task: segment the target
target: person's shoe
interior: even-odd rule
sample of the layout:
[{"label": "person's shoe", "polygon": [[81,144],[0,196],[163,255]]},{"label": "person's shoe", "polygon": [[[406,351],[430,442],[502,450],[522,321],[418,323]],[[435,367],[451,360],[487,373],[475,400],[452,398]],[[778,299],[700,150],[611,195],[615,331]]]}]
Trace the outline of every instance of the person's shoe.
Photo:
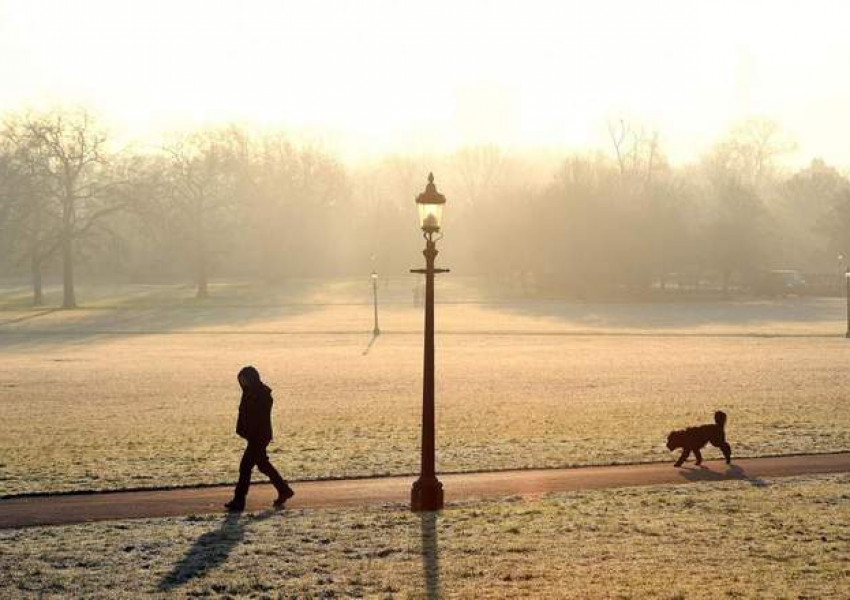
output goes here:
[{"label": "person's shoe", "polygon": [[244,500],[234,498],[234,499],[224,505],[227,510],[233,512],[242,512],[245,508],[245,504]]},{"label": "person's shoe", "polygon": [[279,508],[284,506],[287,500],[294,496],[294,492],[291,488],[287,487],[285,491],[279,493],[278,497],[274,501],[272,505]]}]

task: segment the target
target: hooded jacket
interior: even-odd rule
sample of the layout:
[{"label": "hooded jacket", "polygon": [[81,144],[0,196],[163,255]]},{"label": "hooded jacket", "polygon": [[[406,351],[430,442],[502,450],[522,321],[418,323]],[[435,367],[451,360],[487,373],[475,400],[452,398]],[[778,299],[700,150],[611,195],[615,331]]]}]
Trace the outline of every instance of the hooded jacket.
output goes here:
[{"label": "hooded jacket", "polygon": [[271,412],[273,401],[270,388],[264,384],[260,383],[250,389],[244,390],[240,401],[236,431],[238,435],[248,441],[267,445],[273,438],[271,419]]}]

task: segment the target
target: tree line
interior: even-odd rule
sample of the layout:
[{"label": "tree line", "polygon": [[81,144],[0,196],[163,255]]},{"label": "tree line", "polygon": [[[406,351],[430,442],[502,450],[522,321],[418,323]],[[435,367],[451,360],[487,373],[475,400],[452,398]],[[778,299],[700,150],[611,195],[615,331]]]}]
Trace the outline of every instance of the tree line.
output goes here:
[{"label": "tree line", "polygon": [[850,179],[818,158],[800,170],[783,169],[782,158],[794,148],[774,121],[751,120],[734,127],[692,165],[670,165],[658,132],[622,120],[608,123],[608,148],[557,157],[531,152],[510,152],[493,145],[465,147],[449,155],[393,155],[352,167],[322,147],[296,141],[280,132],[255,132],[234,126],[203,129],[169,136],[151,149],[120,148],[91,112],[80,110],[9,113],[0,129],[0,275],[29,278],[34,305],[42,304],[44,275],[62,278],[64,307],[75,307],[77,273],[107,281],[190,281],[199,300],[208,297],[211,278],[280,282],[288,279],[362,273],[374,267],[385,273],[403,273],[417,261],[421,243],[416,234],[413,202],[431,169],[449,200],[445,228],[452,233],[447,253],[454,268],[536,291],[584,296],[612,292],[637,292],[670,286],[698,288],[708,280],[727,290],[775,267],[838,274],[840,256],[850,256]]}]

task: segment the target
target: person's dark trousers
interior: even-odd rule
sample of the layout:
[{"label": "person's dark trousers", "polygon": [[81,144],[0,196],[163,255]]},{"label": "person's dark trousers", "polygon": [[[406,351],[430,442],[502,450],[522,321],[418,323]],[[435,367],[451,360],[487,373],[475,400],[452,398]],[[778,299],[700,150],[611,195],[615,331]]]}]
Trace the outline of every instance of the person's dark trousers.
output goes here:
[{"label": "person's dark trousers", "polygon": [[269,461],[266,450],[268,444],[262,444],[254,442],[249,442],[245,450],[240,463],[239,478],[235,491],[235,497],[243,501],[247,495],[250,486],[252,469],[256,466],[260,472],[267,476],[275,487],[279,494],[283,494],[290,489],[288,484]]}]

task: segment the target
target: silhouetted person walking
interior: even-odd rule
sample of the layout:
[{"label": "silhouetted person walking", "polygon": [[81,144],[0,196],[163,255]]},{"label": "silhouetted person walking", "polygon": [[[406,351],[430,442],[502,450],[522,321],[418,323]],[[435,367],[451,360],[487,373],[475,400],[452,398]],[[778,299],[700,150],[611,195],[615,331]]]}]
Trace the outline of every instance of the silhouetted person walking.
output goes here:
[{"label": "silhouetted person walking", "polygon": [[257,370],[251,366],[246,366],[238,373],[238,381],[242,389],[242,395],[239,409],[236,433],[248,442],[241,460],[239,470],[239,479],[235,489],[233,500],[224,505],[231,511],[244,511],[246,497],[249,489],[252,471],[255,465],[260,472],[268,476],[278,493],[278,497],[274,502],[275,506],[282,507],[295,493],[268,460],[267,447],[273,438],[271,420],[271,412],[273,401],[270,388],[263,383]]}]

